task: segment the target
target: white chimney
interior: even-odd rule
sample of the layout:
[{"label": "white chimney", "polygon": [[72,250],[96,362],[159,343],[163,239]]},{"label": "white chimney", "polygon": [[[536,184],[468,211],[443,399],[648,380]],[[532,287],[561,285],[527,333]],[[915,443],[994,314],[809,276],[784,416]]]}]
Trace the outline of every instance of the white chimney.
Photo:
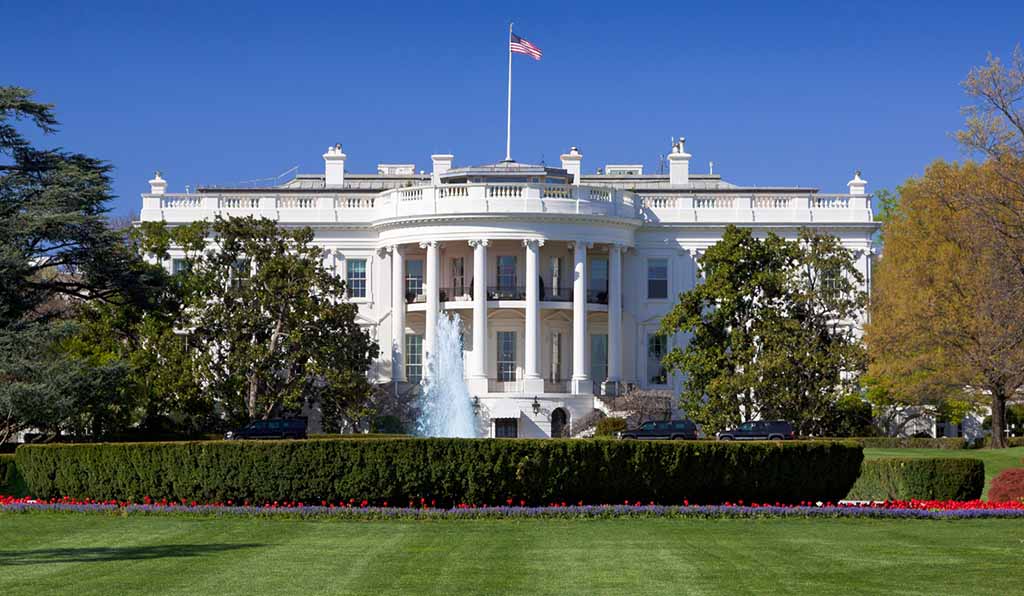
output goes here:
[{"label": "white chimney", "polygon": [[582,155],[576,146],[570,148],[569,153],[560,155],[561,159],[562,168],[573,176],[573,184],[580,185],[580,180],[582,168]]},{"label": "white chimney", "polygon": [[453,154],[432,154],[431,158],[433,166],[432,175],[432,180],[434,184],[438,184],[440,176],[450,170],[452,166],[454,157]]},{"label": "white chimney", "polygon": [[849,194],[852,196],[864,196],[867,183],[867,181],[861,178],[861,171],[857,170],[853,179],[848,182]]},{"label": "white chimney", "polygon": [[672,152],[668,156],[669,161],[670,181],[670,185],[684,185],[689,183],[689,161],[692,156],[684,151],[685,138],[681,136],[672,148]]},{"label": "white chimney", "polygon": [[167,183],[161,176],[160,171],[156,171],[153,179],[149,181],[151,187],[150,194],[157,195],[163,195],[166,191]]},{"label": "white chimney", "polygon": [[341,143],[328,148],[323,156],[325,163],[325,187],[339,187],[343,186],[345,169],[344,167],[346,156],[342,151]]}]

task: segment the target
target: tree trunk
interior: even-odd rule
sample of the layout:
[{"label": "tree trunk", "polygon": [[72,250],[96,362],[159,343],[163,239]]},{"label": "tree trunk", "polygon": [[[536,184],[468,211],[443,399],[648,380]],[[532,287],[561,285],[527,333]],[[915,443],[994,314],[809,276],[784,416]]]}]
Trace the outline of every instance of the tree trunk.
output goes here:
[{"label": "tree trunk", "polygon": [[992,431],[991,444],[991,448],[1006,448],[1007,444],[1005,430],[1006,394],[1001,390],[991,390],[992,398],[992,414],[991,433]]},{"label": "tree trunk", "polygon": [[254,373],[249,375],[248,382],[248,393],[246,403],[250,420],[256,420],[256,410],[258,394],[258,375]]}]

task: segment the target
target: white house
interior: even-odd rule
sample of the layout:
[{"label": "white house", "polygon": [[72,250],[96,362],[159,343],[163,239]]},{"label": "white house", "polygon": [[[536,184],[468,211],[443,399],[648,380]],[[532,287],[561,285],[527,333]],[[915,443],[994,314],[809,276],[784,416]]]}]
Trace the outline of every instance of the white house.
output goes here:
[{"label": "white house", "polygon": [[605,406],[599,397],[631,386],[678,390],[678,380],[666,375],[659,361],[675,340],[656,335],[662,316],[673,306],[679,293],[692,288],[700,275],[694,259],[720,238],[726,224],[734,224],[793,238],[804,225],[838,236],[857,256],[857,267],[871,283],[871,236],[876,230],[865,182],[857,173],[844,194],[824,194],[807,187],[740,187],[714,174],[691,174],[690,157],[681,138],[668,153],[668,174],[645,174],[641,165],[609,165],[584,175],[581,151],[571,147],[558,168],[507,161],[481,166],[455,167],[453,154],[432,155],[432,172],[417,174],[413,164],[379,164],[376,174],[347,173],[341,144],[327,148],[324,174],[301,175],[280,186],[261,188],[201,188],[186,194],[166,193],[167,183],[157,174],[143,198],[142,220],[181,223],[222,215],[267,217],[286,225],[309,225],[326,251],[327,265],[347,280],[351,300],[359,305],[359,320],[381,345],[383,355],[370,374],[377,382],[403,387],[421,380],[433,343],[434,322],[441,312],[458,313],[464,322],[466,379],[493,436],[543,437],[558,433],[579,418]]}]

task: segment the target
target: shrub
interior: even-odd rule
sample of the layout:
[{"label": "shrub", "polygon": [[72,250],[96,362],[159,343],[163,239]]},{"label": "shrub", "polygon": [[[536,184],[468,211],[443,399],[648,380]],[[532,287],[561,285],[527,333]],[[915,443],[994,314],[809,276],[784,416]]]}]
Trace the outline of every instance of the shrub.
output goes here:
[{"label": "shrub", "polygon": [[884,458],[863,462],[860,476],[846,498],[854,500],[971,500],[980,498],[984,485],[984,465],[981,460],[966,458]]},{"label": "shrub", "polygon": [[25,486],[18,472],[14,454],[0,454],[0,495],[24,496]]},{"label": "shrub", "polygon": [[142,500],[146,497],[207,502],[337,501],[403,504],[422,498],[443,507],[458,504],[504,504],[510,499],[536,505],[556,502],[621,503],[627,500],[668,504],[736,502],[798,502],[804,500],[834,501],[844,496],[856,480],[863,455],[856,444],[824,441],[728,443],[708,442],[646,442],[502,439],[394,439],[379,440],[231,441],[159,444],[152,443],[24,446],[17,451],[17,463],[34,496]]},{"label": "shrub", "polygon": [[[1024,437],[1007,437],[1007,447],[1024,447]],[[986,447],[991,447],[991,436],[985,437],[984,441]]]},{"label": "shrub", "polygon": [[1003,471],[994,478],[989,489],[988,500],[995,502],[1018,501],[1024,499],[1024,468],[1010,468]]},{"label": "shrub", "polygon": [[595,430],[595,436],[615,436],[616,433],[626,430],[627,426],[626,420],[624,418],[616,417],[606,417],[598,421]]},{"label": "shrub", "polygon": [[900,437],[852,437],[842,439],[856,442],[865,448],[880,448],[884,449],[905,448],[921,448],[954,450],[971,448],[965,439],[961,438],[942,437],[938,438]]}]

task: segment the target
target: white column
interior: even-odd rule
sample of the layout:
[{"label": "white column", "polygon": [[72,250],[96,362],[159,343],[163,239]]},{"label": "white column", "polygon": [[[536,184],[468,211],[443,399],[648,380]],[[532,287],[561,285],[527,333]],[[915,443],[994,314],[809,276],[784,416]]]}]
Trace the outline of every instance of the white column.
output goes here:
[{"label": "white column", "polygon": [[[426,298],[426,320],[425,325],[424,348],[427,362],[432,355],[436,340],[437,319],[440,308],[439,293],[440,283],[439,244],[436,240],[420,243],[421,247],[426,248],[426,270],[425,274]],[[424,368],[426,375],[430,374],[429,367]]]},{"label": "white column", "polygon": [[573,244],[574,256],[573,307],[573,369],[571,381],[573,394],[590,394],[593,390],[589,367],[586,356],[587,352],[586,344],[588,340],[587,333],[587,288],[586,269],[587,251],[592,243],[576,242]]},{"label": "white column", "polygon": [[608,318],[608,351],[607,384],[612,386],[616,390],[621,379],[621,371],[622,353],[621,349],[622,305],[622,252],[625,247],[617,244],[610,245],[609,260]]},{"label": "white column", "polygon": [[468,383],[470,391],[477,394],[486,393],[488,388],[487,375],[487,348],[488,344],[487,323],[487,252],[488,240],[473,240],[468,242],[474,249],[473,268],[474,272],[473,283],[473,346],[470,378]]},{"label": "white column", "polygon": [[525,319],[525,371],[524,391],[531,393],[542,393],[544,389],[544,383],[540,373],[540,334],[539,283],[539,259],[540,247],[544,245],[544,240],[528,239],[522,241],[526,249],[526,296]]},{"label": "white column", "polygon": [[396,245],[391,248],[392,280],[392,299],[391,303],[392,311],[392,380],[403,382],[407,380],[404,362],[406,309],[404,257],[400,245]]}]

